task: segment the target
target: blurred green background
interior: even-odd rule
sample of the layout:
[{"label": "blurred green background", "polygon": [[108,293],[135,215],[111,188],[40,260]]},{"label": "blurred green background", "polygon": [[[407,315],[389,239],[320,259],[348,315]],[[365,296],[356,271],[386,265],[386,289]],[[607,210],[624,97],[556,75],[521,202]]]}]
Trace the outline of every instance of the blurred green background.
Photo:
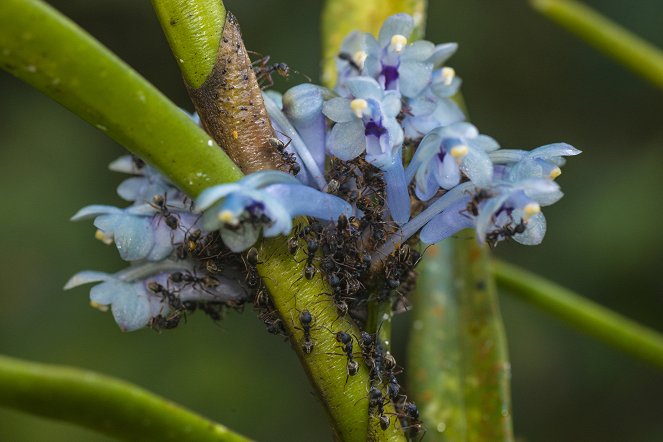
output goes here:
[{"label": "blurred green background", "polygon": [[[0,200],[3,204],[0,238],[0,353],[32,360],[89,368],[132,381],[202,413],[252,437],[263,440],[331,440],[325,416],[288,345],[266,333],[249,308],[243,315],[232,313],[219,326],[197,314],[175,331],[121,334],[110,317],[88,307],[86,288],[64,293],[61,286],[79,269],[117,270],[123,266],[114,249],[94,240],[91,223],[72,224],[67,220],[78,208],[91,203],[122,204],[113,191],[122,177],[107,171],[107,164],[124,150],[69,112],[4,72],[0,72]],[[550,229],[542,247],[499,245],[496,255],[520,264],[656,329],[663,329],[662,228],[663,102],[661,92],[608,60],[531,10],[522,0],[431,0],[427,37],[434,42],[458,41],[461,49],[450,63],[464,80],[463,90],[474,124],[506,146],[530,148],[550,142],[567,141],[585,152],[570,161],[559,181],[568,196],[546,211]],[[650,366],[575,332],[548,316],[503,293],[501,299],[512,361],[515,432],[521,441],[663,441],[663,376]],[[52,4],[102,41],[181,106],[191,110],[177,69],[148,1],[112,0],[52,0]],[[312,78],[318,78],[320,2],[300,0],[226,0],[226,5],[238,16],[248,48],[284,62]],[[89,431],[0,409],[0,441],[110,440]],[[586,2],[663,48],[663,4],[658,0]],[[397,356],[404,361],[408,317],[399,317],[396,329]],[[300,79],[276,83],[282,90]]]}]

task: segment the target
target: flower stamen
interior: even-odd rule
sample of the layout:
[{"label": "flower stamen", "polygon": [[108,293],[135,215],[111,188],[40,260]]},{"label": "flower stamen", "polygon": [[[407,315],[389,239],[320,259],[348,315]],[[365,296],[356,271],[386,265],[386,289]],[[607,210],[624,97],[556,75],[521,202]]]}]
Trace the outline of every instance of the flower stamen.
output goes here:
[{"label": "flower stamen", "polygon": [[364,112],[368,107],[368,102],[364,99],[355,99],[351,101],[350,106],[353,112],[357,118],[361,119],[363,116]]},{"label": "flower stamen", "polygon": [[399,34],[395,34],[391,39],[390,48],[393,52],[398,53],[400,53],[404,48],[407,44],[407,38],[404,36]]},{"label": "flower stamen", "polygon": [[523,221],[526,222],[532,217],[537,214],[541,212],[540,204],[533,202],[528,204],[523,208]]}]

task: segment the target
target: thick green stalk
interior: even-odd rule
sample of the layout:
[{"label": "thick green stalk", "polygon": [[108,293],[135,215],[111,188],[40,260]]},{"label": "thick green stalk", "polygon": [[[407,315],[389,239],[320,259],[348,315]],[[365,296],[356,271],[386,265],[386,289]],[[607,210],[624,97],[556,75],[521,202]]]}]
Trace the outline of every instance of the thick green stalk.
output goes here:
[{"label": "thick green stalk", "polygon": [[587,6],[573,0],[531,0],[532,7],[578,36],[592,46],[657,86],[663,89],[663,52],[655,46],[632,33],[593,10]]},{"label": "thick green stalk", "polygon": [[559,318],[579,330],[597,338],[630,354],[663,368],[663,335],[622,316],[546,279],[513,265],[498,261],[493,261],[493,270],[498,283],[512,294]]},{"label": "thick green stalk", "polygon": [[226,16],[225,6],[221,0],[207,1],[177,0],[151,0],[177,62],[182,72],[184,79],[189,87],[199,88],[210,75],[215,64]]},{"label": "thick green stalk", "polygon": [[93,372],[66,367],[28,362],[0,355],[0,406],[22,411],[39,416],[69,422],[123,440],[134,441],[177,442],[182,441],[213,442],[240,442],[248,439],[220,425],[132,384]]},{"label": "thick green stalk", "polygon": [[509,382],[510,374],[505,335],[496,295],[495,284],[490,272],[488,248],[477,245],[476,239],[446,239],[422,261],[416,297],[410,346],[409,367],[410,385],[433,440],[469,442],[513,440],[511,417]]},{"label": "thick green stalk", "polygon": [[[359,337],[359,329],[347,318],[339,318],[337,310],[328,295],[332,290],[319,275],[310,281],[304,278],[305,256],[302,250],[294,257],[288,252],[284,238],[265,239],[259,253],[259,271],[270,293],[272,301],[283,321],[294,348],[331,419],[337,436],[344,441],[385,440],[395,441],[402,440],[402,432],[393,424],[384,432],[376,426],[376,419],[369,419],[368,404],[368,371],[364,365],[354,377],[347,376],[347,361],[335,339],[335,332],[341,329]],[[241,37],[236,19],[228,13],[223,31],[221,44],[214,51],[214,64],[210,75],[199,88],[188,88],[204,125],[244,171],[271,169],[277,168],[266,156],[266,161],[257,161],[256,157],[267,152],[275,152],[268,139],[275,136],[271,130],[257,83]],[[164,10],[177,7],[177,2],[165,0],[154,0],[153,4],[170,43],[185,48],[188,43],[179,39],[190,38],[190,33],[175,33]],[[306,309],[314,316],[310,335],[315,347],[309,355],[303,351],[304,334],[298,316]],[[178,24],[181,28],[194,27],[206,22],[217,23],[220,19],[201,13],[194,13],[185,16]],[[194,0],[196,4],[204,5],[219,0]],[[261,124],[255,119],[258,113],[266,124]],[[395,413],[390,404],[384,411]],[[208,11],[210,8],[199,7],[197,11]],[[225,15],[225,10],[212,12]],[[250,112],[245,109],[252,105]]]},{"label": "thick green stalk", "polygon": [[205,132],[195,125],[186,114],[143,78],[78,26],[41,1],[33,0],[3,0],[0,4],[0,66],[60,103],[163,172],[181,189],[194,196],[210,185],[237,180],[241,177],[241,172]]}]

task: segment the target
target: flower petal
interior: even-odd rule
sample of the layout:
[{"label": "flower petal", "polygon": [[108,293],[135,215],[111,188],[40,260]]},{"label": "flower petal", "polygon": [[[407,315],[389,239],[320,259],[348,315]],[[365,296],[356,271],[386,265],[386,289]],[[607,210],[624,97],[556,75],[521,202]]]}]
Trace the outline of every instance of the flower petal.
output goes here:
[{"label": "flower petal", "polygon": [[384,91],[377,81],[370,77],[362,76],[349,79],[346,83],[351,94],[356,98],[370,99],[371,98],[377,101],[382,101]]},{"label": "flower petal", "polygon": [[475,184],[479,187],[487,187],[492,182],[493,165],[488,156],[484,151],[477,149],[469,148],[467,155],[462,160],[460,166],[460,170]]},{"label": "flower petal", "polygon": [[402,62],[399,68],[399,89],[403,96],[408,97],[416,97],[423,91],[430,82],[432,73],[432,65],[427,63],[415,62]]},{"label": "flower petal", "polygon": [[384,47],[390,43],[392,36],[397,35],[402,35],[408,38],[412,32],[414,25],[413,18],[409,15],[404,13],[401,13],[390,16],[384,23],[379,32],[378,41],[381,47]]},{"label": "flower petal", "polygon": [[403,166],[400,158],[397,158],[391,167],[383,169],[385,185],[387,205],[393,220],[399,225],[405,224],[410,219],[410,199]]},{"label": "flower petal", "polygon": [[433,64],[435,68],[437,68],[443,65],[445,61],[449,59],[456,51],[458,47],[458,43],[448,43],[437,45],[434,50],[428,61]]},{"label": "flower petal", "polygon": [[441,213],[430,220],[422,229],[419,234],[419,237],[422,242],[428,244],[433,244],[449,237],[464,229],[473,227],[474,223],[472,219],[461,212],[467,205],[469,198],[464,198],[450,206]]},{"label": "flower petal", "polygon": [[347,98],[337,97],[324,102],[322,111],[324,115],[332,121],[341,123],[344,122],[349,122],[355,119],[355,115],[352,111],[350,104],[351,100]]},{"label": "flower petal", "polygon": [[126,289],[118,291],[113,300],[111,309],[116,322],[122,331],[129,332],[145,327],[149,323],[151,310],[149,300],[147,295],[142,288],[142,282],[126,284]]},{"label": "flower petal", "polygon": [[344,123],[339,123],[333,126],[329,138],[328,147],[331,154],[344,161],[349,161],[357,157],[366,150],[366,142],[365,129],[363,123],[359,120],[355,120]]},{"label": "flower petal", "polygon": [[116,207],[105,205],[90,205],[82,208],[74,215],[69,219],[72,221],[79,221],[79,220],[91,218],[106,214],[119,214],[124,213],[122,209]]},{"label": "flower petal", "polygon": [[72,276],[67,282],[64,287],[64,290],[68,290],[85,284],[103,281],[107,281],[114,276],[104,272],[94,271],[81,271]]},{"label": "flower petal", "polygon": [[517,234],[513,236],[513,239],[519,243],[526,245],[537,245],[541,243],[545,235],[547,227],[544,215],[540,212],[529,219],[527,223],[526,230],[521,234]]},{"label": "flower petal", "polygon": [[242,187],[240,184],[234,183],[229,184],[223,184],[210,187],[201,192],[197,198],[195,203],[197,212],[201,212],[206,209],[207,209],[221,199],[233,192],[239,191]]},{"label": "flower petal", "polygon": [[249,223],[244,223],[236,230],[231,230],[223,227],[218,230],[224,243],[231,251],[236,253],[244,251],[253,245],[257,240],[261,229]]}]

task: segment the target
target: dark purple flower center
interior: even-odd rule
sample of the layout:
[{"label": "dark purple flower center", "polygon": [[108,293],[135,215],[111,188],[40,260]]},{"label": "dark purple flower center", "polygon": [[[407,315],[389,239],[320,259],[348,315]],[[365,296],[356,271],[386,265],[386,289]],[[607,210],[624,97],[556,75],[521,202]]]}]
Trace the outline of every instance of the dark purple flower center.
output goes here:
[{"label": "dark purple flower center", "polygon": [[259,222],[265,223],[267,224],[271,222],[270,218],[265,214],[265,207],[264,203],[258,201],[254,201],[247,205],[245,210],[249,215],[250,221],[254,223]]},{"label": "dark purple flower center", "polygon": [[377,138],[381,138],[379,137],[387,132],[387,130],[382,125],[377,123],[373,121],[371,121],[366,124],[365,129],[365,136],[369,136],[373,135]]},{"label": "dark purple flower center", "polygon": [[385,81],[385,89],[388,90],[392,89],[391,85],[398,80],[399,76],[398,70],[398,66],[394,66],[384,65],[382,71],[382,75],[384,75]]}]

